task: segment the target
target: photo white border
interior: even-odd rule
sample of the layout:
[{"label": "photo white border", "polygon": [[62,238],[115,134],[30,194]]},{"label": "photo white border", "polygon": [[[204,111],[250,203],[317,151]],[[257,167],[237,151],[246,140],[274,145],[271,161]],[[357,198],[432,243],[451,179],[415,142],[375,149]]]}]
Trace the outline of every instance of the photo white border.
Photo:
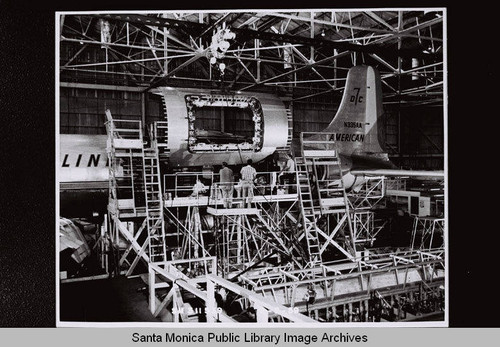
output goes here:
[{"label": "photo white border", "polygon": [[[343,328],[375,328],[445,327],[449,327],[449,201],[448,190],[449,186],[448,171],[448,80],[447,57],[447,7],[411,7],[405,8],[389,7],[387,8],[342,8],[336,9],[332,8],[272,9],[229,9],[207,10],[117,10],[95,11],[55,11],[55,131],[56,137],[55,154],[56,214],[55,212],[56,240],[56,327],[124,328],[239,328],[243,329],[250,328],[289,328],[304,327],[316,329]],[[347,12],[364,11],[443,11],[443,112],[444,148],[445,196],[445,228],[444,232],[445,248],[445,313],[444,321],[402,322],[348,322],[288,323],[201,323],[139,322],[71,322],[60,320],[60,270],[59,251],[60,247],[59,234],[60,188],[59,180],[60,146],[59,138],[60,132],[60,82],[59,78],[60,64],[60,51],[61,15],[84,15],[109,13],[132,14],[181,13],[221,13],[232,12],[236,13],[247,12],[309,12],[312,11],[322,12],[329,11]]]}]

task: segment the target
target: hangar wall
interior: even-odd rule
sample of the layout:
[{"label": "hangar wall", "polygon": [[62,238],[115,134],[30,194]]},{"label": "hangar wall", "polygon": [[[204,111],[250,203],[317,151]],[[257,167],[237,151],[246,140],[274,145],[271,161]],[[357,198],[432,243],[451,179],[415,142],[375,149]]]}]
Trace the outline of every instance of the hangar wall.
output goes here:
[{"label": "hangar wall", "polygon": [[114,118],[119,119],[123,119],[138,120],[145,119],[146,123],[161,120],[162,114],[162,109],[161,100],[157,95],[144,94],[144,101],[143,94],[137,91],[125,90],[110,90],[75,87],[60,87],[60,134],[106,134],[105,123],[105,110],[109,108]]}]

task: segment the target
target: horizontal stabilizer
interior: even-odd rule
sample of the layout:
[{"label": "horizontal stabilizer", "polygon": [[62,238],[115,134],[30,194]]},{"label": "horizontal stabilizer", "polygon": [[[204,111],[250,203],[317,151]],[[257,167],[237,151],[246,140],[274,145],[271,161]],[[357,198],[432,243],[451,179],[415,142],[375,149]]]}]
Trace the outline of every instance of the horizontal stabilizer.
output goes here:
[{"label": "horizontal stabilizer", "polygon": [[385,169],[369,169],[365,170],[361,169],[359,170],[353,170],[350,172],[354,175],[371,175],[396,176],[401,177],[399,176],[421,177],[445,177],[444,171],[436,171],[414,170],[407,170]]}]

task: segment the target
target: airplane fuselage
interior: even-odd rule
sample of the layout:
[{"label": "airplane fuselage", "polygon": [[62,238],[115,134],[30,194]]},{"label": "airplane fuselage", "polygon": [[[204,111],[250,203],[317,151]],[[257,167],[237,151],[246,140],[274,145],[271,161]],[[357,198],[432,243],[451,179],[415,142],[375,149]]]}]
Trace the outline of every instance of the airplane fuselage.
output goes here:
[{"label": "airplane fuselage", "polygon": [[[286,108],[281,100],[273,95],[247,92],[231,94],[193,89],[179,89],[167,87],[160,87],[152,91],[163,99],[165,115],[163,133],[156,134],[158,143],[163,143],[168,149],[168,161],[171,169],[217,167],[226,161],[230,166],[243,165],[249,159],[257,163],[272,155],[277,149],[299,153],[296,140],[292,141],[293,128]],[[355,66],[349,70],[342,100],[336,115],[324,130],[307,138],[313,141],[329,135],[339,155],[344,187],[350,188],[363,182],[365,174],[392,173],[397,168],[390,161],[382,146],[383,141],[380,120],[383,115],[381,81],[378,71],[368,66]],[[109,170],[106,135],[66,135],[60,135],[60,165],[57,173],[62,195],[76,196],[80,192],[105,192],[108,186]],[[337,166],[328,168],[329,173],[340,170]],[[92,201],[96,201],[97,197],[91,195]]]}]

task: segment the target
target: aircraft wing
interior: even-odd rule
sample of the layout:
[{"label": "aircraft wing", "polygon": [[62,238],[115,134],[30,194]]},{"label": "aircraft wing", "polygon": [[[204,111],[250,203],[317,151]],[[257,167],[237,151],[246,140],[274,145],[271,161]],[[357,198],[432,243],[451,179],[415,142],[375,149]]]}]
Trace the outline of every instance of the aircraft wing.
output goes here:
[{"label": "aircraft wing", "polygon": [[445,177],[444,171],[436,171],[414,170],[409,170],[387,169],[357,169],[355,170],[351,170],[352,175],[363,175],[396,176],[400,176],[421,177]]}]

